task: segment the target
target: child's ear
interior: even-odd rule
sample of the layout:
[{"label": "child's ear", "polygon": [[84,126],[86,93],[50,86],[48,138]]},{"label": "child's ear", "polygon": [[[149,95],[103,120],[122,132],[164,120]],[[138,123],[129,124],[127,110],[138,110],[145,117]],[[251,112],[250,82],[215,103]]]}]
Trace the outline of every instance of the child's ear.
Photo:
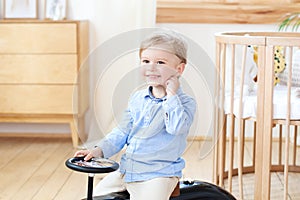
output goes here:
[{"label": "child's ear", "polygon": [[177,67],[177,72],[181,75],[183,72],[185,68],[186,63],[185,65],[185,63],[180,63]]}]

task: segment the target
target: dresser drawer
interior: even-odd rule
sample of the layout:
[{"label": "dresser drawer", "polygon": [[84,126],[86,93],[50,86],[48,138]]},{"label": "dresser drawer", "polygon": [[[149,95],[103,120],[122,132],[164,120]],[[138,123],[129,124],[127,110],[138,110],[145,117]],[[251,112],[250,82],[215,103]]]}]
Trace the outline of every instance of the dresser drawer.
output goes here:
[{"label": "dresser drawer", "polygon": [[[89,102],[89,74],[88,65],[82,68],[81,64],[85,61],[89,53],[89,30],[88,21],[60,20],[56,21],[50,20],[35,20],[25,19],[23,20],[0,20],[0,116],[1,114],[0,122],[10,122],[17,123],[21,122],[40,123],[66,123],[70,125],[70,130],[72,137],[73,146],[77,148],[79,140],[78,134],[85,135],[85,114],[88,108]],[[74,115],[79,116],[74,122]]]},{"label": "dresser drawer", "polygon": [[72,23],[67,23],[63,24],[57,23],[44,23],[46,24],[38,23],[5,23],[0,25],[0,53],[24,53],[28,54],[35,53],[77,53],[76,24]]},{"label": "dresser drawer", "polygon": [[15,83],[34,84],[39,83],[44,84],[48,83],[65,84],[75,84],[77,77],[77,55],[73,54],[51,55],[25,55],[21,54],[15,55],[0,55],[0,83]]},{"label": "dresser drawer", "polygon": [[[10,114],[73,114],[78,111],[73,109],[73,97],[73,93],[76,86],[74,85],[0,85],[0,113],[5,114],[5,113]],[[78,102],[76,98],[74,98],[74,102]]]}]

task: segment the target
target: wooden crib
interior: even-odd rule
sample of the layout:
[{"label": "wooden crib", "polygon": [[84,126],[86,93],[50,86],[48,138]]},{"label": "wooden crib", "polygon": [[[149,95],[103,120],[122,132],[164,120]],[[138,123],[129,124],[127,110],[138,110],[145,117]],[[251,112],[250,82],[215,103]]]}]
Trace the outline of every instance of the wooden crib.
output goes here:
[{"label": "wooden crib", "polygon": [[[216,65],[218,73],[216,80],[216,99],[215,132],[214,136],[216,144],[214,162],[214,179],[215,183],[226,188],[231,193],[233,189],[232,179],[236,176],[238,180],[238,199],[244,199],[243,174],[254,173],[254,186],[252,199],[263,200],[270,199],[271,176],[271,172],[284,172],[284,190],[281,198],[287,199],[289,194],[288,174],[292,172],[300,172],[300,154],[297,150],[297,135],[300,123],[300,33],[266,32],[234,32],[216,34]],[[245,163],[245,138],[252,140],[251,151],[253,159],[251,163]],[[278,146],[278,152],[271,151],[276,142]],[[277,160],[273,159],[276,152]],[[285,67],[282,71],[283,62]],[[275,85],[278,80],[281,81]]]}]

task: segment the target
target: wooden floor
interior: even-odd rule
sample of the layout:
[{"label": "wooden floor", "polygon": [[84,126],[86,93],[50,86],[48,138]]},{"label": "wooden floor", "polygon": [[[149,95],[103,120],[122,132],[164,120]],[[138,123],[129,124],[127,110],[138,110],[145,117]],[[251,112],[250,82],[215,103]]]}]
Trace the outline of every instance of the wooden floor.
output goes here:
[{"label": "wooden floor", "polygon": [[[80,199],[86,197],[87,185],[87,174],[72,171],[66,167],[64,163],[66,159],[72,157],[75,151],[72,146],[70,138],[12,138],[0,137],[0,151],[1,155],[0,166],[0,200],[38,200],[53,200],[71,200]],[[185,178],[191,178],[211,182],[212,178],[212,147],[210,142],[195,142],[190,142],[187,150],[184,155],[187,163],[184,173]],[[282,173],[273,173],[272,178],[271,199],[283,199],[283,178]],[[300,192],[299,188],[300,178],[300,174],[291,174],[289,187],[290,193],[290,199],[300,199]],[[253,195],[254,175],[244,175],[245,199],[253,199]],[[233,193],[238,198],[238,192],[237,179],[235,179]],[[95,180],[95,184],[104,176],[102,175],[96,175]],[[114,159],[120,159],[118,154]]]}]

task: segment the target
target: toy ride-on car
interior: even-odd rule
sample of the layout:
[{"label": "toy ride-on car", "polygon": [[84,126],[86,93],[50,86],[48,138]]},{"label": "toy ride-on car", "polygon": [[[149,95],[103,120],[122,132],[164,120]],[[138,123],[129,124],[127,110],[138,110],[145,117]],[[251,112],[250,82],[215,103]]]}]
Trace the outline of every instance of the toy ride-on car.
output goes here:
[{"label": "toy ride-on car", "polygon": [[[65,163],[67,167],[73,170],[81,172],[88,173],[88,187],[87,196],[86,200],[129,200],[130,196],[127,191],[121,192],[111,193],[107,195],[101,196],[93,196],[93,187],[94,175],[98,173],[107,173],[112,172],[118,169],[119,164],[113,160],[101,158],[93,158],[88,161],[84,161],[84,157],[75,157],[68,159]],[[186,180],[188,181],[180,181],[178,187],[178,192],[170,197],[170,200],[237,200],[230,193],[220,187],[213,184],[207,182]]]}]

